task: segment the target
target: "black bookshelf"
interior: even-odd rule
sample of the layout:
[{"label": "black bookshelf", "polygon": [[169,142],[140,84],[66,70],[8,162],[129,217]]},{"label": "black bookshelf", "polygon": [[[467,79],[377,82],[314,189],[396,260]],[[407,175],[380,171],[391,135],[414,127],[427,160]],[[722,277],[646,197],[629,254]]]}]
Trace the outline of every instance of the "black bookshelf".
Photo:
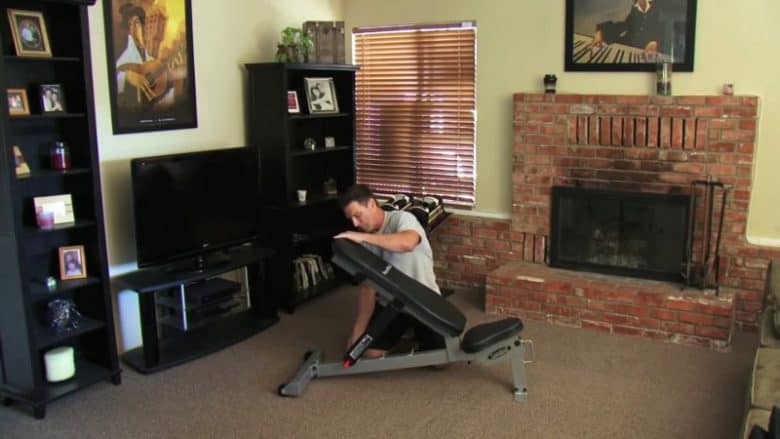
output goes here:
[{"label": "black bookshelf", "polygon": [[[0,138],[2,154],[0,161],[0,276],[3,280],[3,292],[0,296],[0,342],[2,350],[2,386],[0,392],[5,403],[17,402],[29,407],[36,418],[45,417],[46,404],[106,379],[117,385],[122,381],[116,350],[103,217],[99,158],[95,129],[95,116],[87,9],[95,0],[9,0],[2,3],[0,26],[0,88],[20,88],[27,91],[30,115],[10,116],[6,105],[0,109]],[[8,8],[42,13],[53,57],[29,57],[16,55],[9,22],[6,18]],[[37,228],[33,206],[33,197],[69,193],[73,201],[75,221],[46,230]],[[84,246],[87,278],[61,281],[50,291],[46,286],[46,276],[60,277],[58,254],[59,246]],[[44,359],[45,351],[61,346],[73,346],[75,354],[75,376],[59,383],[47,383]],[[56,332],[47,326],[46,305],[54,299],[71,300],[82,317],[77,327],[65,332]],[[62,84],[68,112],[42,114],[39,101],[39,84],[56,83]],[[63,141],[69,146],[72,167],[67,171],[53,170],[49,165],[49,150],[54,141]],[[29,175],[16,177],[13,146],[18,146],[30,169]]]},{"label": "black bookshelf", "polygon": [[[293,283],[294,269],[293,259],[303,254],[317,254],[329,262],[331,255],[330,245],[333,235],[350,227],[337,205],[338,193],[355,183],[355,75],[358,67],[354,65],[260,63],[245,65],[248,75],[247,104],[250,145],[259,149],[260,191],[263,204],[262,227],[269,232],[264,240],[277,251],[272,263],[272,283],[280,298],[280,304],[291,313],[299,305],[328,291],[341,283],[342,276],[324,280],[322,284],[296,291]],[[333,78],[339,113],[309,113],[304,78]],[[296,92],[301,113],[289,113],[287,94],[290,90]],[[337,194],[328,193],[323,184],[330,179],[335,180]],[[306,201],[299,202],[296,193],[300,188],[307,191]],[[315,139],[315,149],[304,148],[306,138]],[[334,146],[325,147],[325,137],[334,137]]]}]

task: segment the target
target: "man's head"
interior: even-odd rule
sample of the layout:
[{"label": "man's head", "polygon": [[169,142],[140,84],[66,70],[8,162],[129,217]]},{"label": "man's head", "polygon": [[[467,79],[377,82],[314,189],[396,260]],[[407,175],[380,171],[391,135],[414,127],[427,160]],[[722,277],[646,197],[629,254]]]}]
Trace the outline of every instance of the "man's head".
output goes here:
[{"label": "man's head", "polygon": [[143,8],[132,3],[125,3],[120,9],[123,24],[127,27],[128,32],[133,39],[134,43],[140,49],[145,48],[144,35],[145,12]]},{"label": "man's head", "polygon": [[364,232],[372,233],[378,231],[384,220],[384,212],[379,206],[368,186],[356,183],[339,196],[339,204],[347,219],[349,219],[356,228]]}]

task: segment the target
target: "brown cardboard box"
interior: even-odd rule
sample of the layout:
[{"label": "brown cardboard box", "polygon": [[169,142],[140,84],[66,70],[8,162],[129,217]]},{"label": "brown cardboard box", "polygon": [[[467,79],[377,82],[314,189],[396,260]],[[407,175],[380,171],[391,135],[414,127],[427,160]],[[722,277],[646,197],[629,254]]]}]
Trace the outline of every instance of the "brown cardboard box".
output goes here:
[{"label": "brown cardboard box", "polygon": [[331,64],[345,64],[345,50],[344,46],[345,42],[344,21],[307,21],[303,23],[303,30],[311,34],[314,39],[314,46],[313,53],[310,54],[309,61],[314,63]]}]

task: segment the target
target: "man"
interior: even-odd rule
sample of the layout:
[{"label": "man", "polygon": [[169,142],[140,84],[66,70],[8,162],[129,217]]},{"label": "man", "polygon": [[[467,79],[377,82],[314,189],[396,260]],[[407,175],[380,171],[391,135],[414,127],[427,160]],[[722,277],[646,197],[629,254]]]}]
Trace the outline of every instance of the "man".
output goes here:
[{"label": "man", "polygon": [[122,28],[128,32],[126,48],[117,59],[115,63],[116,69],[117,93],[120,100],[118,107],[136,109],[144,109],[142,105],[151,101],[161,105],[170,105],[174,103],[174,89],[170,88],[162,93],[154,91],[154,84],[150,82],[142,67],[145,63],[155,60],[147,51],[144,30],[146,12],[142,7],[129,2],[122,5],[119,11],[122,18]]},{"label": "man", "polygon": [[670,48],[665,37],[665,29],[660,10],[653,0],[634,0],[631,9],[623,22],[610,21],[598,24],[593,39],[593,45],[598,46],[606,44],[619,43],[643,49],[646,56],[652,56],[660,52],[669,54]]},{"label": "man", "polygon": [[[408,276],[440,294],[433,269],[433,256],[430,244],[421,225],[411,213],[403,211],[385,211],[380,207],[369,188],[364,185],[357,184],[351,187],[339,197],[339,203],[345,215],[358,231],[348,231],[335,235],[336,239],[349,239],[361,244]],[[407,329],[412,327],[421,349],[435,349],[444,347],[444,338],[406,314],[400,314],[363,354],[368,358],[380,357],[394,347]],[[357,300],[356,318],[347,343],[347,349],[364,333],[370,322],[383,308],[377,303],[375,290],[369,284],[360,284]]]}]

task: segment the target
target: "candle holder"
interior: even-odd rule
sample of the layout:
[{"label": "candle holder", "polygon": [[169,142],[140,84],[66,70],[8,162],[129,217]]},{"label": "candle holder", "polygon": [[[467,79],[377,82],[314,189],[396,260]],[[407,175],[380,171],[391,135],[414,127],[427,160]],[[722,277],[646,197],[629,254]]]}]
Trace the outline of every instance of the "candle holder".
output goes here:
[{"label": "candle holder", "polygon": [[656,77],[657,87],[656,91],[657,95],[662,96],[670,96],[672,92],[671,87],[672,63],[668,61],[662,61],[657,63]]},{"label": "candle holder", "polygon": [[556,93],[556,87],[557,79],[556,75],[552,74],[546,74],[543,79],[544,85],[545,93],[553,94]]}]

